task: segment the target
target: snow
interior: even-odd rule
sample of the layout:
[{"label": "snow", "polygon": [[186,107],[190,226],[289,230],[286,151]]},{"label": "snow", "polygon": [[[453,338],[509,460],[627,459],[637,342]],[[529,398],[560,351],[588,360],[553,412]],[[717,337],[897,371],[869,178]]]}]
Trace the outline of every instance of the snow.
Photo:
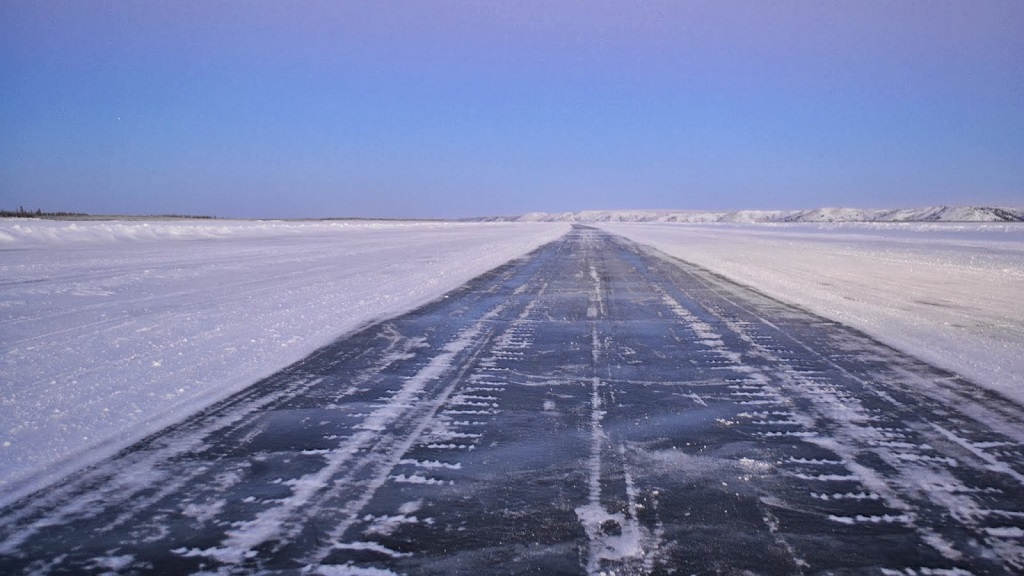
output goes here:
[{"label": "snow", "polygon": [[727,223],[782,222],[1009,222],[1024,221],[1024,208],[1017,207],[961,206],[933,206],[920,208],[898,209],[821,208],[810,210],[741,210],[729,212],[716,212],[673,210],[623,210],[589,211],[554,213],[532,212],[512,219],[522,222],[669,222],[702,223],[720,222]]},{"label": "snow", "polygon": [[605,223],[600,227],[638,241],[752,287],[765,294],[861,330],[887,344],[961,375],[1024,405],[1024,269],[1024,223],[935,223],[733,224]]},{"label": "snow", "polygon": [[569,227],[563,224],[330,221],[241,221],[203,220],[78,222],[6,219],[0,223],[0,504],[11,501],[232,394],[367,323],[391,317],[434,299],[475,277],[562,235]]}]

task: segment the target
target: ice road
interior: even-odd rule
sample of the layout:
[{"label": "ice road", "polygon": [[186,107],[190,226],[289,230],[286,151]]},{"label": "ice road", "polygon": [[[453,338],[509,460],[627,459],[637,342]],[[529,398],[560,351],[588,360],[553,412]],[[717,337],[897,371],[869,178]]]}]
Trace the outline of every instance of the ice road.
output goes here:
[{"label": "ice road", "polygon": [[403,316],[366,328],[100,464],[0,511],[0,572],[5,573],[439,574],[472,573],[891,574],[1012,574],[1024,571],[1024,410],[999,396],[846,328],[609,233],[578,226],[567,235]]}]

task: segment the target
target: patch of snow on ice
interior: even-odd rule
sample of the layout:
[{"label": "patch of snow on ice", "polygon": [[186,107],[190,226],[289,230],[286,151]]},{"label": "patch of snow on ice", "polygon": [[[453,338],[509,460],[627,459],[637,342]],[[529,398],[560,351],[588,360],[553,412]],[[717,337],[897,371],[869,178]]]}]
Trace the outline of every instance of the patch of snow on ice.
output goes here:
[{"label": "patch of snow on ice", "polygon": [[411,474],[409,475],[401,474],[390,476],[393,481],[400,483],[434,485],[442,485],[448,483],[446,481],[434,478],[427,477],[419,474]]},{"label": "patch of snow on ice", "polygon": [[365,535],[381,535],[385,536],[393,534],[399,527],[405,524],[416,524],[420,522],[418,517],[409,515],[417,510],[413,510],[396,515],[388,516],[376,516],[368,515],[363,519],[371,523],[364,531]]},{"label": "patch of snow on ice", "polygon": [[113,573],[118,573],[123,571],[134,562],[135,559],[133,555],[122,555],[118,556],[106,556],[93,559],[93,563],[95,567],[109,570]]},{"label": "patch of snow on ice", "polygon": [[314,574],[318,576],[398,576],[398,573],[385,569],[370,567],[358,567],[350,564],[342,565],[326,565],[310,566],[302,570],[302,573]]},{"label": "patch of snow on ice", "polygon": [[450,463],[433,460],[434,461],[423,461],[411,459],[404,459],[399,462],[399,464],[406,464],[429,469],[434,468],[441,468],[457,470],[462,468],[462,463]]},{"label": "patch of snow on ice", "polygon": [[217,516],[226,504],[226,500],[220,499],[212,502],[199,504],[197,503],[191,503],[185,506],[182,510],[182,514],[193,518],[201,522],[205,522]]}]

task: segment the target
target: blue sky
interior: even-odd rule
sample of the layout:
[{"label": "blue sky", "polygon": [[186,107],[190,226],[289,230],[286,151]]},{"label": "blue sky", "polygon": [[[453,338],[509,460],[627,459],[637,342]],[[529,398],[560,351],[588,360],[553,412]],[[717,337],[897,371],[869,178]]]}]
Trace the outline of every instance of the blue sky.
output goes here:
[{"label": "blue sky", "polygon": [[699,209],[854,207],[908,207],[939,204],[1024,204],[1024,1],[918,1],[584,2],[68,2],[5,0],[0,3],[0,207],[114,213],[183,213],[246,217],[455,217],[588,209],[664,208]]}]

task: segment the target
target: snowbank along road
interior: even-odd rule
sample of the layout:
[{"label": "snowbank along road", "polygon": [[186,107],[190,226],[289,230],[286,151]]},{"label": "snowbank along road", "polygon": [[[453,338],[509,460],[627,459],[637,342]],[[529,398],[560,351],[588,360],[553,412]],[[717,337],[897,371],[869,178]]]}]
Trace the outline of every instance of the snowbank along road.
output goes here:
[{"label": "snowbank along road", "polygon": [[561,239],[493,271],[423,308],[338,341],[268,379],[86,471],[0,512],[0,573],[308,573],[312,574],[465,573],[899,574],[1008,574],[1024,572],[1024,410],[1000,397],[849,330],[613,235],[579,226]]}]

